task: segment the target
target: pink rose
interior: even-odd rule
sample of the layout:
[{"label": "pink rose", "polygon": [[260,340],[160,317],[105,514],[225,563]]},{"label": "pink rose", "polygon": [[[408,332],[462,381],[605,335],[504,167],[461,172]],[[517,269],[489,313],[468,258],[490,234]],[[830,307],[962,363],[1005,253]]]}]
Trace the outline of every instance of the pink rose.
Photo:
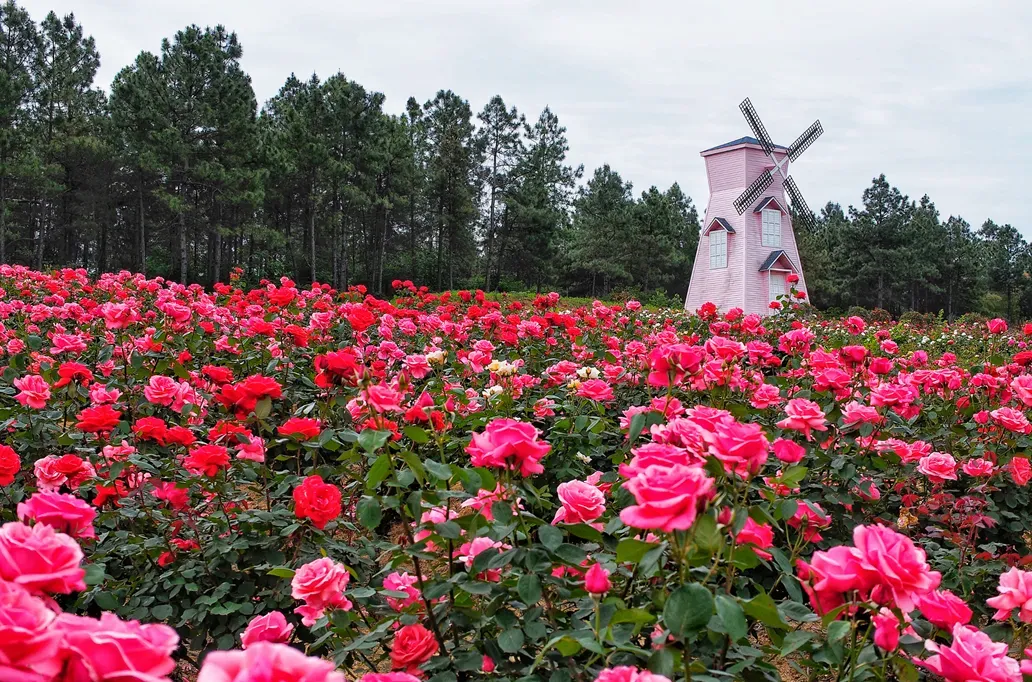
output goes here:
[{"label": "pink rose", "polygon": [[665,387],[681,383],[687,375],[695,374],[700,369],[704,354],[703,349],[687,344],[682,343],[660,346],[652,350],[649,356],[649,372],[647,379],[650,386]]},{"label": "pink rose", "polygon": [[37,680],[50,680],[60,672],[62,665],[60,654],[61,634],[51,626],[57,615],[41,600],[31,595],[22,586],[0,580],[0,680],[10,680],[31,682]]},{"label": "pink rose", "polygon": [[1019,608],[1019,620],[1026,623],[1032,623],[1032,572],[1027,572],[1014,567],[1001,575],[997,589],[999,595],[986,600],[987,605],[998,610],[993,617],[996,621],[1009,619],[1012,609]]},{"label": "pink rose", "polygon": [[482,433],[472,433],[471,442],[465,447],[474,466],[504,468],[520,472],[524,476],[542,473],[544,468],[539,461],[552,449],[548,443],[538,440],[539,431],[531,424],[507,418],[500,418],[494,420],[487,425]]},{"label": "pink rose", "polygon": [[598,563],[594,563],[586,572],[584,578],[584,586],[586,591],[594,595],[598,595],[605,594],[613,587],[609,578],[610,572]]},{"label": "pink rose", "polygon": [[854,529],[853,538],[857,554],[863,568],[877,584],[872,596],[883,603],[888,596],[904,613],[913,610],[915,597],[937,589],[942,575],[929,569],[924,550],[917,547],[910,538],[880,524],[868,526],[858,526]]},{"label": "pink rose", "polygon": [[927,476],[932,483],[941,483],[947,480],[957,480],[957,464],[954,458],[950,454],[939,452],[935,452],[921,458],[918,465],[917,470]]},{"label": "pink rose", "polygon": [[702,436],[708,446],[709,453],[721,461],[726,472],[735,473],[744,478],[755,475],[767,461],[771,446],[759,424],[743,424],[731,419],[723,419],[713,424],[711,430],[703,428]]},{"label": "pink rose", "polygon": [[1010,431],[1018,433],[1027,434],[1032,433],[1032,423],[1030,423],[1022,411],[1009,407],[1001,407],[989,413],[993,420],[1002,427]]},{"label": "pink rose", "polygon": [[900,622],[890,609],[882,607],[878,613],[872,617],[872,623],[875,629],[873,640],[876,646],[887,652],[892,652],[897,648],[900,637]]},{"label": "pink rose", "polygon": [[178,387],[178,383],[173,379],[169,377],[160,375],[152,375],[149,380],[148,385],[144,390],[144,397],[150,402],[159,405],[166,406],[170,406],[176,398]]},{"label": "pink rose", "polygon": [[1032,375],[1024,374],[1016,377],[1012,380],[1010,386],[1019,400],[1027,407],[1032,407]]},{"label": "pink rose", "polygon": [[45,408],[47,402],[51,396],[49,384],[40,375],[28,375],[24,377],[15,379],[12,384],[21,391],[14,397],[18,402],[24,406],[39,410]]},{"label": "pink rose", "polygon": [[988,635],[973,627],[962,625],[955,625],[952,632],[953,638],[952,644],[947,647],[930,640],[926,641],[925,647],[936,654],[923,661],[916,659],[916,663],[942,677],[948,682],[966,682],[977,680],[984,682],[1021,682],[1022,678],[1018,662],[1010,658],[1007,654],[1009,647],[1007,643],[996,643]]},{"label": "pink rose", "polygon": [[590,379],[581,383],[577,389],[576,394],[577,396],[600,402],[612,400],[614,395],[612,388],[607,382],[601,379]]},{"label": "pink rose", "polygon": [[787,418],[778,422],[779,428],[794,430],[803,433],[807,440],[812,440],[812,430],[827,431],[825,415],[817,403],[806,399],[796,398],[788,401],[785,410]]},{"label": "pink rose", "polygon": [[255,617],[249,623],[241,637],[241,646],[244,650],[259,642],[288,643],[295,626],[288,623],[284,615],[278,611],[272,611],[266,614]]},{"label": "pink rose", "polygon": [[368,673],[359,678],[359,682],[421,682],[419,677],[402,672],[391,672],[389,673]]},{"label": "pink rose", "polygon": [[31,527],[21,523],[11,522],[0,527],[0,579],[10,581],[21,585],[34,594],[45,593],[58,593],[65,594],[85,589],[84,577],[86,571],[79,566],[84,556],[77,542],[67,535],[55,531],[49,526],[40,523]]},{"label": "pink rose", "polygon": [[284,644],[267,642],[257,642],[244,651],[214,651],[206,655],[196,682],[345,682],[344,675],[335,671],[333,662],[319,658],[306,656],[298,650]]},{"label": "pink rose", "polygon": [[774,534],[772,528],[767,524],[760,524],[754,521],[751,517],[747,517],[744,526],[735,536],[735,545],[745,544],[752,545],[756,555],[767,560],[771,559],[772,555],[764,550],[772,547]]},{"label": "pink rose", "polygon": [[406,608],[420,601],[421,595],[419,589],[415,586],[418,581],[417,577],[406,572],[398,572],[396,571],[388,575],[383,582],[383,588],[388,591],[405,593],[407,596],[402,599],[395,597],[386,597],[389,606],[396,611],[402,611]]},{"label": "pink rose", "polygon": [[59,615],[54,625],[64,637],[64,647],[69,653],[70,680],[89,680],[93,682],[157,682],[165,679],[176,667],[171,655],[177,647],[179,638],[174,629],[164,624],[141,624],[137,621],[122,621],[113,613],[102,613],[99,620],[67,614]]},{"label": "pink rose", "polygon": [[600,670],[595,682],[670,682],[669,678],[651,672],[647,670],[641,671],[634,667],[630,666],[618,666],[613,668]]},{"label": "pink rose", "polygon": [[1022,457],[1013,457],[1009,463],[1008,468],[1012,478],[1017,485],[1024,487],[1032,478],[1032,467],[1028,458]]},{"label": "pink rose", "polygon": [[963,473],[973,477],[988,477],[992,476],[995,470],[995,466],[990,460],[982,458],[976,458],[964,462],[962,466]]},{"label": "pink rose", "polygon": [[624,484],[624,488],[634,496],[637,504],[626,508],[620,514],[621,520],[629,526],[642,529],[660,529],[666,532],[691,528],[699,511],[714,494],[714,482],[702,468],[674,465],[669,467],[649,466],[637,473]]},{"label": "pink rose", "polygon": [[556,513],[552,522],[553,526],[561,522],[572,524],[589,523],[601,516],[605,509],[605,496],[596,486],[586,482],[575,480],[559,484],[557,488],[557,494],[562,506]]},{"label": "pink rose", "polygon": [[381,413],[392,412],[400,412],[402,409],[400,404],[402,397],[400,393],[387,385],[379,384],[368,387],[365,391],[363,396],[367,405],[377,412]]},{"label": "pink rose", "polygon": [[45,491],[41,491],[32,495],[27,501],[17,504],[17,514],[20,521],[30,520],[47,525],[74,538],[85,538],[92,539],[96,537],[92,523],[97,514],[92,506],[73,495]]},{"label": "pink rose", "polygon": [[1009,329],[1006,321],[1000,318],[993,318],[987,322],[987,327],[990,333],[995,334],[1000,334],[1005,332]]},{"label": "pink rose", "polygon": [[293,598],[303,600],[306,604],[295,608],[295,612],[303,617],[302,623],[307,627],[314,625],[324,614],[327,609],[341,608],[346,611],[352,609],[352,603],[343,595],[351,576],[346,567],[326,557],[302,565],[295,574],[291,582]]},{"label": "pink rose", "polygon": [[952,630],[955,625],[967,625],[973,617],[973,612],[962,599],[958,597],[948,590],[936,590],[921,596],[918,600],[918,607],[925,618],[936,627],[945,630]]},{"label": "pink rose", "polygon": [[796,463],[802,460],[806,454],[806,449],[790,440],[779,438],[774,441],[772,446],[775,456],[779,461],[790,464]]}]

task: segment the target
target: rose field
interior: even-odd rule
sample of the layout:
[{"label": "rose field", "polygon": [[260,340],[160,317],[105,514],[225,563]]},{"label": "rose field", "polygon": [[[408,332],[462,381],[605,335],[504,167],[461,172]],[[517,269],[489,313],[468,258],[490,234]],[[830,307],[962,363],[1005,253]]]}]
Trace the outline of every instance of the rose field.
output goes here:
[{"label": "rose field", "polygon": [[555,294],[489,300],[480,292],[433,294],[400,281],[391,300],[288,281],[221,284],[212,291],[122,272],[90,279],[83,270],[45,272],[0,265],[0,501],[0,681],[392,682],[474,680],[641,682],[751,680],[1022,680],[1032,663],[1032,534],[1031,495],[1032,328],[996,320],[958,324],[826,319],[789,301],[769,317],[646,308],[637,303],[572,305]]}]

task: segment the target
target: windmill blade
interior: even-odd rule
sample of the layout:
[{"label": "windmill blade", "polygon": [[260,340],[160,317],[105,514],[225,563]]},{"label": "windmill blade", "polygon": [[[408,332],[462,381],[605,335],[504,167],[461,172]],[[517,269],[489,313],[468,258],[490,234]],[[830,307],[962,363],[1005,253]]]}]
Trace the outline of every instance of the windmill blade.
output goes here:
[{"label": "windmill blade", "polygon": [[773,151],[774,145],[769,136],[749,98],[747,98],[739,105],[741,110],[755,136],[764,150],[766,154],[771,155]]},{"label": "windmill blade", "polygon": [[739,197],[734,203],[734,207],[740,215],[744,213],[763,192],[772,184],[773,180],[770,170],[765,170]]},{"label": "windmill blade", "polygon": [[789,149],[788,156],[793,163],[823,132],[823,129],[819,120],[817,120],[793,142]]},{"label": "windmill blade", "polygon": [[809,229],[814,229],[816,222],[814,216],[806,204],[793,178],[790,176],[784,180],[784,188],[796,213]]}]

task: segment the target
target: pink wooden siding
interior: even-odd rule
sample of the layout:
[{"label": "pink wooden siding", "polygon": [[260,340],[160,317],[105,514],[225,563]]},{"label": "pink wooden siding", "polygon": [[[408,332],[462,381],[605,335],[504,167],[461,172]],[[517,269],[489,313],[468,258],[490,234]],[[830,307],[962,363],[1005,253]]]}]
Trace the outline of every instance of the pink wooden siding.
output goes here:
[{"label": "pink wooden siding", "polygon": [[[769,314],[769,289],[767,273],[759,271],[760,266],[777,247],[761,246],[762,216],[752,210],[764,197],[773,196],[784,206],[788,205],[784,195],[783,182],[779,174],[774,172],[774,183],[740,216],[732,204],[754,179],[772,164],[758,145],[744,144],[704,154],[711,193],[703,225],[704,230],[717,217],[724,218],[737,231],[727,237],[727,268],[710,270],[708,235],[700,238],[685,304],[686,310],[695,311],[705,302],[714,302],[722,312],[735,307],[744,309],[745,313]],[[783,213],[781,227],[781,248],[798,270],[802,268],[789,215]],[[799,270],[800,281],[795,288],[805,291],[805,279]],[[775,152],[780,161],[784,154]]]}]

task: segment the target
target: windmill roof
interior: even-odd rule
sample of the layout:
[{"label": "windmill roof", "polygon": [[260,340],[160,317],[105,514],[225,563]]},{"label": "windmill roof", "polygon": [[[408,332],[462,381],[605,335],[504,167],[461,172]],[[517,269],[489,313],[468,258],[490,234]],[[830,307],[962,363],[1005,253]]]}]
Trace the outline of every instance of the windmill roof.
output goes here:
[{"label": "windmill roof", "polygon": [[712,229],[714,221],[717,223],[724,229],[733,235],[736,231],[726,219],[722,217],[714,217],[710,222],[708,227]]},{"label": "windmill roof", "polygon": [[774,196],[769,196],[762,199],[758,204],[754,210],[754,213],[759,213],[771,203],[774,203],[783,213],[787,213],[787,212],[780,202]]},{"label": "windmill roof", "polygon": [[[762,146],[759,140],[750,136],[745,136],[710,148],[702,151],[703,154],[725,148],[733,147],[744,144],[751,144],[759,146]],[[781,145],[774,144],[775,148],[783,150],[787,150],[788,148]]]},{"label": "windmill roof", "polygon": [[772,269],[776,262],[783,256],[788,262],[793,271],[798,271],[795,265],[788,256],[785,250],[779,249],[770,253],[759,269],[760,273]]}]

